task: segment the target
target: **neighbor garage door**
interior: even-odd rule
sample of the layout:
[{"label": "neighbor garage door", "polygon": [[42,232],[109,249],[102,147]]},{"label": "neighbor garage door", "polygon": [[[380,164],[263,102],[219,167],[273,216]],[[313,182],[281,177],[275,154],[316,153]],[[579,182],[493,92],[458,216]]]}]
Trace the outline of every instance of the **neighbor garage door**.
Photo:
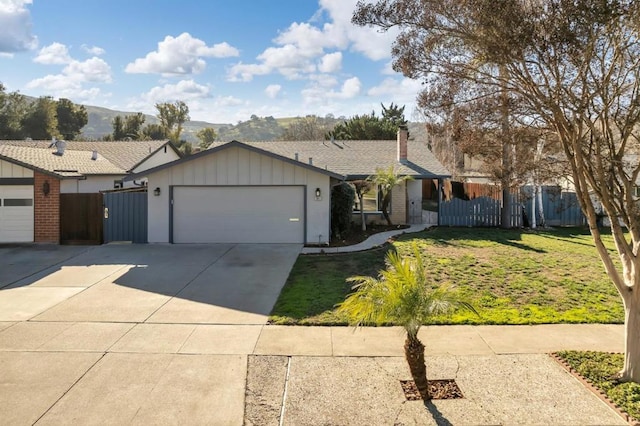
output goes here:
[{"label": "neighbor garage door", "polygon": [[8,186],[0,186],[0,243],[29,242],[33,242],[34,238],[34,218],[33,195],[33,186],[27,185],[12,185]]},{"label": "neighbor garage door", "polygon": [[304,186],[229,186],[227,187],[174,187],[173,198],[173,243],[304,243]]}]

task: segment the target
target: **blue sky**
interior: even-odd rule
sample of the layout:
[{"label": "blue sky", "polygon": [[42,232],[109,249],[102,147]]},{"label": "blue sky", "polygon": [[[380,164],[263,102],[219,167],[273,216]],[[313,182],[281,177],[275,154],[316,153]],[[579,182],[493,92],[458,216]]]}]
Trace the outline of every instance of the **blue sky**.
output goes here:
[{"label": "blue sky", "polygon": [[354,26],[349,22],[357,0],[108,0],[0,0],[0,80],[9,90],[33,96],[65,97],[75,102],[128,111],[140,111],[155,114],[155,102],[182,100],[189,105],[192,119],[220,123],[235,123],[252,115],[281,117],[332,114],[337,117],[380,111],[380,103],[406,105],[405,116],[416,121],[415,98],[421,87],[419,82],[405,78],[391,69],[390,51],[394,34]]}]

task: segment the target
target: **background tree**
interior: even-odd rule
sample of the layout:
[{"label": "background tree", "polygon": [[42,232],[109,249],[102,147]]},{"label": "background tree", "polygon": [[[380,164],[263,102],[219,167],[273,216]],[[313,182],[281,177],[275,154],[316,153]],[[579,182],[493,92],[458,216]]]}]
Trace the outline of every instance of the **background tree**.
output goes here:
[{"label": "background tree", "polygon": [[113,140],[117,141],[124,140],[126,136],[124,129],[124,120],[119,114],[112,119],[112,125],[113,131],[109,140]]},{"label": "background tree", "polygon": [[394,251],[389,251],[386,256],[386,269],[379,272],[378,278],[366,276],[356,276],[346,279],[352,283],[354,291],[338,307],[338,312],[346,316],[351,325],[359,326],[369,324],[379,325],[393,323],[403,327],[406,333],[404,348],[406,359],[416,386],[424,400],[430,400],[424,351],[425,347],[417,336],[421,326],[434,316],[460,308],[476,312],[470,304],[463,301],[451,287],[445,284],[434,286],[432,272],[427,270],[418,245],[413,244],[413,257],[404,256]]},{"label": "background tree", "polygon": [[157,117],[160,121],[160,124],[171,142],[178,146],[183,153],[190,154],[192,149],[191,145],[184,140],[180,138],[184,123],[190,119],[189,113],[189,109],[185,102],[181,101],[176,101],[172,103],[157,103],[155,106],[157,110]]},{"label": "background tree", "polygon": [[0,139],[22,139],[24,136],[21,122],[28,110],[28,104],[25,97],[17,92],[6,93],[5,87],[0,82]]},{"label": "background tree", "polygon": [[81,132],[81,129],[88,123],[88,117],[86,109],[83,105],[76,105],[68,99],[60,98],[56,103],[57,131],[64,139],[71,140],[75,139]]},{"label": "background tree", "polygon": [[398,127],[402,126],[406,126],[408,122],[405,118],[404,114],[405,106],[400,107],[392,102],[388,107],[381,103],[382,111],[382,119],[391,122],[394,126]]},{"label": "background tree", "polygon": [[139,140],[143,139],[142,127],[146,119],[143,113],[138,112],[138,113],[130,115],[124,116],[124,124],[123,128],[124,134],[125,139]]},{"label": "background tree", "polygon": [[172,103],[156,103],[155,106],[157,110],[157,117],[160,121],[160,124],[164,129],[170,140],[175,143],[178,143],[182,132],[183,124],[190,119],[189,114],[189,109],[185,102],[181,101],[176,101]]},{"label": "background tree", "polygon": [[[427,81],[436,78],[456,78],[515,94],[529,110],[531,121],[555,133],[571,170],[573,183],[598,253],[608,274],[623,300],[625,312],[625,363],[620,375],[620,380],[640,382],[640,222],[640,211],[635,190],[640,170],[640,137],[638,125],[640,115],[640,2],[628,0],[544,0],[539,2],[504,0],[453,0],[445,2],[434,0],[384,0],[373,4],[359,3],[353,19],[355,23],[383,28],[400,27],[400,33],[393,47],[394,68],[407,76]],[[609,218],[619,263],[614,262],[612,254],[603,243],[598,225],[598,211],[601,204]]]},{"label": "background tree", "polygon": [[33,139],[38,139],[45,140],[60,136],[58,129],[58,123],[56,115],[56,102],[50,97],[40,97],[28,107],[26,114],[22,117],[21,122],[23,137],[29,137]]},{"label": "background tree", "polygon": [[285,129],[282,135],[282,140],[297,141],[308,141],[323,140],[325,139],[325,135],[333,129],[333,125],[328,124],[326,120],[313,115],[308,115],[305,117],[299,118],[290,123]]},{"label": "background tree", "polygon": [[251,140],[255,141],[262,140],[277,140],[281,138],[284,130],[277,120],[271,116],[267,117],[261,118],[253,114],[249,121],[241,121],[233,126],[223,126],[218,129],[218,139],[227,141],[232,140]]},{"label": "background tree", "polygon": [[167,139],[167,136],[165,130],[160,124],[150,123],[145,126],[142,130],[142,138],[146,140],[160,140]]},{"label": "background tree", "polygon": [[214,128],[207,127],[209,128],[204,128],[198,131],[196,135],[199,140],[200,140],[199,147],[203,150],[207,149],[216,139],[216,132]]},{"label": "background tree", "polygon": [[370,180],[373,186],[377,187],[381,194],[382,201],[380,207],[384,218],[389,226],[392,226],[392,222],[389,215],[388,211],[391,201],[393,188],[403,182],[414,179],[410,176],[399,176],[396,171],[394,165],[392,165],[387,169],[378,168],[375,175],[371,176],[368,180]]},{"label": "background tree", "polygon": [[337,140],[391,140],[396,139],[397,131],[400,123],[406,123],[403,113],[405,107],[399,108],[392,103],[388,109],[382,104],[383,112],[383,117],[377,117],[374,110],[371,114],[356,115],[342,123],[338,124],[327,134],[327,138],[333,138]]}]

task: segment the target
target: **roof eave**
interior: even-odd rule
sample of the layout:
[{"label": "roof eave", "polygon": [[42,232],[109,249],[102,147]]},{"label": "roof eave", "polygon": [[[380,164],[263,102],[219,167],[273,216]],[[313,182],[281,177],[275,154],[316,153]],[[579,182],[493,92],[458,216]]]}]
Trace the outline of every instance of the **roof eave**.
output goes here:
[{"label": "roof eave", "polygon": [[22,161],[0,154],[0,159],[22,167],[48,175],[54,177],[61,179],[65,179],[66,177],[49,170],[44,169]]},{"label": "roof eave", "polygon": [[[409,176],[415,179],[446,179],[451,178],[451,175],[422,174],[399,174],[399,176]],[[345,180],[349,181],[356,180],[363,180],[375,175],[377,173],[372,173],[370,174],[349,174],[345,175]]]}]

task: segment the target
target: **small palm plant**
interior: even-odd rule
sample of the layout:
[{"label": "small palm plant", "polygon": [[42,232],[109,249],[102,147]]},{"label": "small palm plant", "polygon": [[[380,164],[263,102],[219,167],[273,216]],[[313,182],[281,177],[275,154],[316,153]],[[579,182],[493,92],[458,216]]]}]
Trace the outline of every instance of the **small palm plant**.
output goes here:
[{"label": "small palm plant", "polygon": [[352,282],[354,291],[338,307],[338,312],[346,315],[351,325],[359,326],[369,324],[382,324],[393,323],[403,326],[407,335],[404,347],[406,360],[417,388],[424,400],[430,399],[428,385],[423,343],[417,338],[420,327],[432,316],[461,308],[477,313],[470,304],[461,300],[456,292],[447,284],[432,289],[430,277],[425,267],[423,258],[418,246],[413,244],[413,258],[403,257],[396,252],[390,251],[386,257],[386,269],[379,272],[379,277],[359,276],[349,277],[347,281]]}]

